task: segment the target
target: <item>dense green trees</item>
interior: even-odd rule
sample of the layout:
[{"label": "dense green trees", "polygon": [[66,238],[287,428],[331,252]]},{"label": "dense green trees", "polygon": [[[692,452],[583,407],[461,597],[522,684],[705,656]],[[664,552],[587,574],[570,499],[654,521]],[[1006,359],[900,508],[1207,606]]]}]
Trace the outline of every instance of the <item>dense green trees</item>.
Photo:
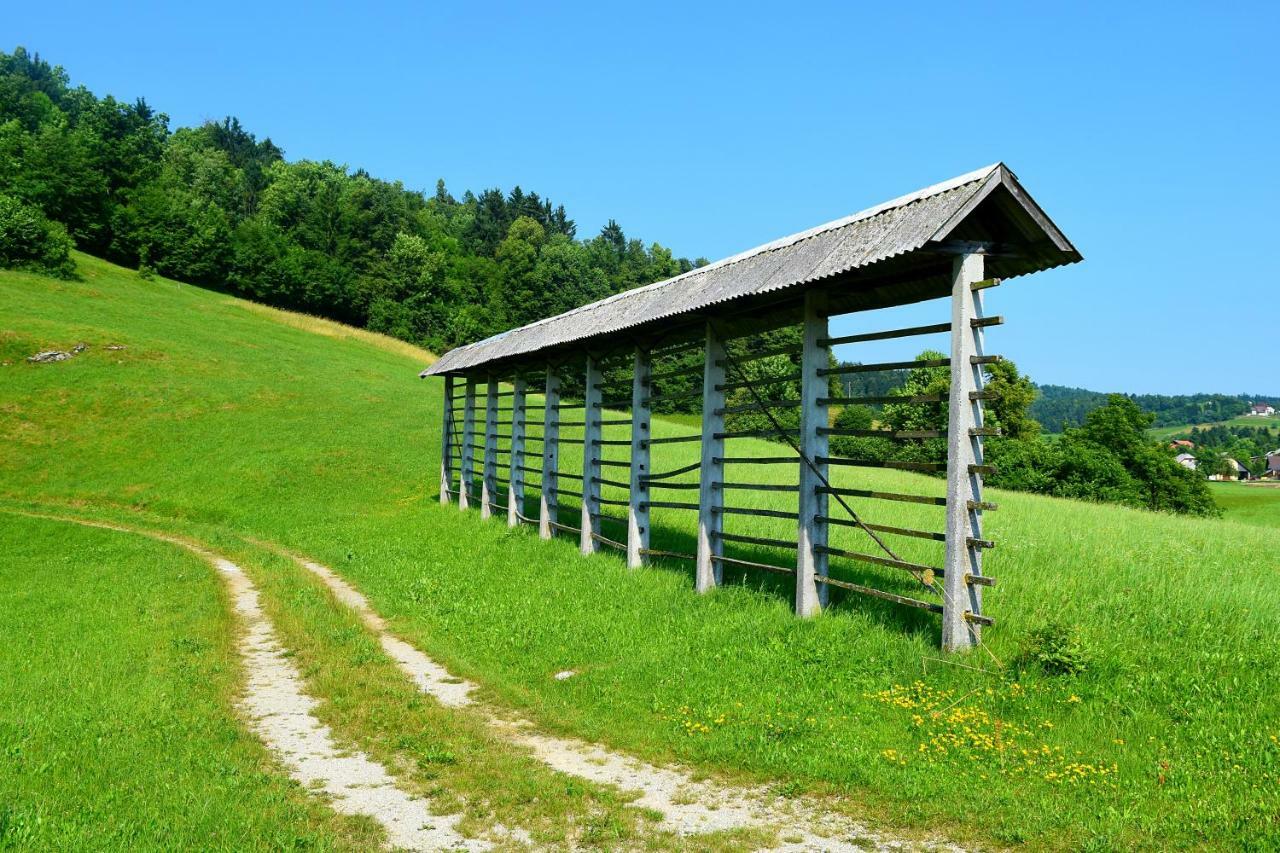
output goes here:
[{"label": "dense green trees", "polygon": [[[259,140],[234,118],[170,132],[167,118],[141,100],[128,105],[72,85],[66,73],[18,47],[12,55],[0,53],[0,192],[15,200],[6,210],[31,212],[62,224],[82,249],[123,263],[202,285],[227,288],[257,300],[362,325],[441,350],[694,268],[662,246],[630,239],[613,220],[593,239],[580,241],[565,208],[517,186],[507,194],[495,188],[454,199],[441,180],[429,196],[330,162],[288,161],[270,139]],[[2,263],[29,262],[16,255]]]},{"label": "dense green trees", "polygon": [[64,277],[74,274],[74,263],[70,256],[73,244],[64,227],[47,219],[37,207],[26,204],[11,196],[0,194],[0,267],[33,269]]},{"label": "dense green trees", "polygon": [[[1189,395],[1127,395],[1142,409],[1155,415],[1154,427],[1175,426],[1222,421],[1245,414],[1251,402],[1266,397],[1249,395],[1193,394]],[[1107,403],[1109,395],[1105,393],[1055,385],[1042,385],[1038,387],[1039,394],[1031,409],[1031,415],[1050,432],[1059,433],[1068,428],[1081,426],[1089,412]]]}]

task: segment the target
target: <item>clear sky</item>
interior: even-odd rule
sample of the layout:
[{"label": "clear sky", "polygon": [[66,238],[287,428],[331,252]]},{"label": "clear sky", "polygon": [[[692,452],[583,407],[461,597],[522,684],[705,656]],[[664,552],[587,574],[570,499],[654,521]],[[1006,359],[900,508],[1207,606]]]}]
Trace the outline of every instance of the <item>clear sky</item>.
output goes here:
[{"label": "clear sky", "polygon": [[[665,244],[682,256],[722,257],[993,162],[1004,160],[1082,252],[1085,263],[1009,282],[989,295],[989,309],[1009,319],[988,341],[1039,382],[1152,393],[1211,391],[1280,394],[1280,282],[1276,254],[1280,182],[1280,3],[902,4],[589,3],[113,3],[48,1],[7,4],[0,21],[0,50],[27,45],[99,94],[145,98],[179,125],[232,115],[295,158],[326,158],[428,191],[443,177],[452,191],[519,185],[564,203],[585,237],[615,217],[629,235]],[[945,306],[928,304],[901,313],[912,318],[945,318]],[[863,361],[911,354],[900,349],[840,353]]]}]

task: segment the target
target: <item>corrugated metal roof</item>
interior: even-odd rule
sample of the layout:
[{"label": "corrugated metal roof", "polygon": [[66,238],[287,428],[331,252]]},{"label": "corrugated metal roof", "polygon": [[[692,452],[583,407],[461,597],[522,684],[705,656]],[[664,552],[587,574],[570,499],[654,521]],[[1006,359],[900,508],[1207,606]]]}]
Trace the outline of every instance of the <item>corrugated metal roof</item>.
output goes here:
[{"label": "corrugated metal roof", "polygon": [[[523,358],[555,346],[616,333],[718,304],[807,284],[855,270],[922,248],[928,241],[945,239],[992,190],[1007,181],[1016,186],[1016,180],[1002,164],[995,164],[892,200],[844,218],[778,240],[681,275],[622,293],[448,352],[421,374],[425,376],[473,369],[496,361]],[[1018,199],[1063,258],[1037,265],[1039,269],[1080,258],[1073,248],[1018,186]]]}]

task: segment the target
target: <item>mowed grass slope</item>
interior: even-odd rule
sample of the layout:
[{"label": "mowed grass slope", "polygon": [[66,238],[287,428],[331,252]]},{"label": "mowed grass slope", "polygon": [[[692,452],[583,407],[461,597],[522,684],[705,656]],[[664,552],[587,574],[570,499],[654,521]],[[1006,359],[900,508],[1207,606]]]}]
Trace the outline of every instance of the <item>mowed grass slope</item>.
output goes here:
[{"label": "mowed grass slope", "polygon": [[218,577],[208,563],[177,548],[118,533],[5,514],[0,519],[0,613],[4,613],[4,634],[0,644],[0,755],[0,847],[22,849],[243,849],[252,848],[367,849],[382,837],[368,822],[341,818],[296,788],[230,711],[241,684],[231,625]]},{"label": "mowed grass slope", "polygon": [[[861,598],[839,598],[824,617],[802,622],[791,617],[787,578],[728,572],[726,589],[696,597],[682,562],[631,573],[611,554],[585,561],[571,541],[548,542],[436,503],[441,383],[416,380],[422,359],[355,337],[322,336],[221,295],[156,281],[80,256],[85,281],[65,283],[25,274],[0,273],[0,401],[0,496],[11,504],[54,503],[104,513],[218,526],[280,542],[326,561],[360,586],[404,635],[545,725],[660,759],[673,757],[762,778],[786,794],[806,789],[842,792],[858,808],[892,821],[939,827],[955,836],[1050,846],[1191,845],[1273,847],[1280,843],[1280,708],[1274,700],[1280,620],[1280,570],[1270,530],[1229,521],[1193,520],[1018,494],[996,494],[988,532],[1000,542],[987,564],[1000,585],[986,599],[998,623],[963,667],[939,660],[936,617]],[[1038,637],[1053,623],[1086,667],[1077,676],[1016,675],[1015,659],[1054,648]],[[939,495],[941,481],[897,472],[839,472],[837,484]],[[940,510],[863,501],[855,505],[872,521],[940,529]],[[655,513],[655,545],[688,551],[693,524],[687,513]],[[834,573],[918,596],[909,579],[843,562]],[[36,366],[20,360],[32,351],[81,341],[91,348],[68,362]],[[655,448],[654,469],[674,468],[695,458],[688,444]],[[787,522],[751,525],[733,517],[730,532],[791,537]],[[902,557],[937,563],[938,545],[897,541]],[[779,455],[777,445],[742,441],[733,454]],[[841,530],[832,544],[870,552],[855,530]],[[743,548],[733,554],[785,564],[788,554]],[[561,449],[566,470],[581,467],[576,446]],[[689,432],[690,425],[655,423],[656,435]],[[753,495],[759,505],[785,507],[788,496]],[[774,482],[795,482],[795,470],[774,467]],[[563,683],[550,677],[563,668],[581,673]]]}]

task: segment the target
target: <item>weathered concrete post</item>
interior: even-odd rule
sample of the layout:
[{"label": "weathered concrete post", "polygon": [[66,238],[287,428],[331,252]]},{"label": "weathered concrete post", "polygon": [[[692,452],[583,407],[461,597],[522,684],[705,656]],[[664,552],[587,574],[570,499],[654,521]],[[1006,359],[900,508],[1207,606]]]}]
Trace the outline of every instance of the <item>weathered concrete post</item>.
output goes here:
[{"label": "weathered concrete post", "polygon": [[650,473],[650,411],[647,401],[650,391],[651,363],[648,352],[637,346],[634,353],[632,399],[627,552],[627,564],[629,568],[637,568],[648,562],[644,552],[648,549],[650,540],[649,499],[648,488],[644,480]]},{"label": "weathered concrete post", "polygon": [[452,486],[453,456],[454,449],[453,432],[453,411],[454,377],[447,374],[444,378],[444,395],[442,407],[441,461],[440,468],[440,504],[445,505],[450,503],[450,494]]},{"label": "weathered concrete post", "polygon": [[481,519],[489,519],[493,515],[496,508],[497,481],[497,416],[499,385],[491,373],[487,378],[486,387],[486,409],[481,494]]},{"label": "weathered concrete post", "polygon": [[519,525],[524,514],[525,490],[525,447],[526,415],[525,410],[527,386],[524,376],[519,376],[514,381],[511,411],[511,439],[509,459],[510,465],[508,479],[508,526],[513,528]]},{"label": "weathered concrete post", "polygon": [[819,611],[827,602],[827,584],[818,584],[815,578],[828,575],[828,557],[826,551],[828,532],[826,523],[817,521],[817,517],[827,515],[827,496],[818,492],[827,471],[827,464],[819,459],[828,455],[828,438],[819,432],[819,427],[828,427],[828,408],[818,401],[828,396],[828,380],[818,372],[828,367],[828,323],[826,315],[826,292],[811,290],[805,294],[801,364],[801,418],[799,444],[801,452],[816,468],[801,460],[799,474],[798,520],[798,549],[795,600],[795,611],[798,616],[810,616]]},{"label": "weathered concrete post", "polygon": [[982,384],[982,367],[973,361],[982,354],[982,330],[973,323],[980,314],[981,297],[973,291],[973,285],[983,279],[985,258],[980,254],[965,254],[956,259],[953,267],[951,347],[951,381],[949,399],[946,527],[944,595],[942,623],[942,647],[948,651],[969,649],[980,641],[980,626],[970,621],[966,614],[981,614],[981,586],[969,582],[969,575],[981,577],[981,549],[973,545],[972,540],[981,539],[981,476],[974,466],[981,465],[981,436],[973,434],[981,424],[981,401],[974,399]]},{"label": "weathered concrete post", "polygon": [[599,502],[601,485],[598,481],[600,476],[600,467],[597,462],[601,455],[601,448],[598,444],[602,434],[600,423],[603,417],[602,400],[602,375],[596,359],[589,353],[586,358],[584,400],[582,491],[580,551],[587,556],[597,550],[597,537],[600,533]]},{"label": "weathered concrete post", "polygon": [[461,445],[461,453],[459,487],[459,508],[464,510],[468,508],[473,487],[474,465],[475,415],[476,381],[474,377],[468,376],[465,383]]},{"label": "weathered concrete post", "polygon": [[550,539],[553,535],[552,522],[558,519],[558,474],[560,379],[550,365],[546,373],[544,402],[543,448],[539,518],[539,536],[544,539]]},{"label": "weathered concrete post", "polygon": [[722,529],[723,490],[721,486],[724,480],[724,438],[716,437],[724,432],[724,412],[725,352],[723,343],[708,322],[705,335],[701,456],[695,586],[699,593],[704,593],[721,583],[722,577],[722,565],[717,558],[723,555],[723,544],[718,535]]}]

